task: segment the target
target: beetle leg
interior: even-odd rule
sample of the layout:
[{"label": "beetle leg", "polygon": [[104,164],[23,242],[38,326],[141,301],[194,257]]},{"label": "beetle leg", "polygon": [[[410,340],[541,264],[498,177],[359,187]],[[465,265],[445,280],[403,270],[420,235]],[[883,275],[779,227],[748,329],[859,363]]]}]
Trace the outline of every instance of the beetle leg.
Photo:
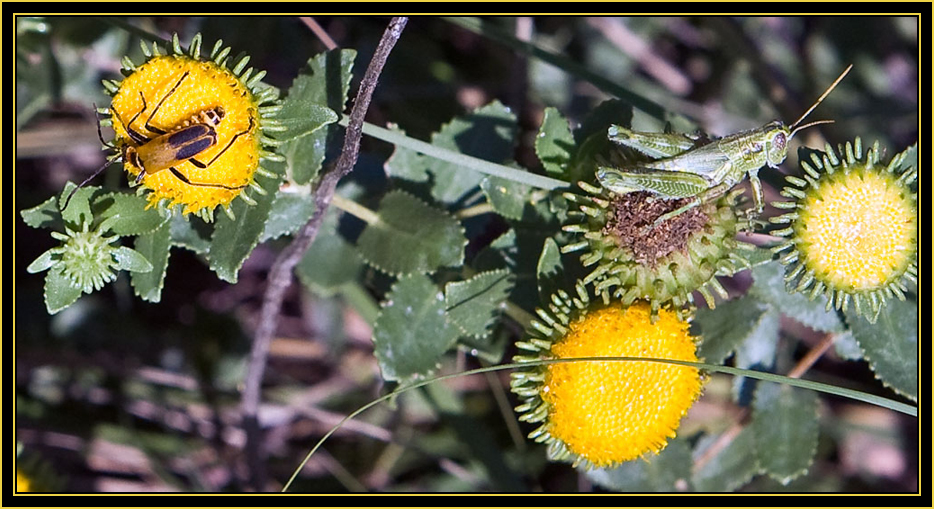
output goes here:
[{"label": "beetle leg", "polygon": [[111,110],[120,122],[131,139],[139,146],[151,140],[149,138],[131,128],[131,125],[139,116],[146,107],[145,97],[143,95],[141,91],[140,93],[143,103],[143,109],[136,113],[129,122],[124,122],[119,113],[111,106]]},{"label": "beetle leg", "polygon": [[203,187],[209,187],[220,188],[230,190],[239,190],[247,187],[246,185],[236,186],[228,186],[223,184],[209,183],[199,183],[191,181],[175,167],[170,167],[169,170],[180,180],[189,185]]},{"label": "beetle leg", "polygon": [[[186,71],[179,79],[172,88],[160,101],[149,115],[144,126],[148,131],[161,135],[166,133],[166,131],[153,127],[150,123],[152,119],[161,107],[167,98],[174,94],[181,84],[184,79],[189,75],[189,71]],[[144,102],[144,110],[145,108],[145,100]]]},{"label": "beetle leg", "polygon": [[239,137],[250,132],[254,125],[254,121],[252,117],[250,117],[250,125],[246,130],[234,135],[224,148],[217,153],[211,160],[206,163],[204,163],[194,158],[190,158],[189,161],[198,168],[205,169],[213,163],[230,148]]}]

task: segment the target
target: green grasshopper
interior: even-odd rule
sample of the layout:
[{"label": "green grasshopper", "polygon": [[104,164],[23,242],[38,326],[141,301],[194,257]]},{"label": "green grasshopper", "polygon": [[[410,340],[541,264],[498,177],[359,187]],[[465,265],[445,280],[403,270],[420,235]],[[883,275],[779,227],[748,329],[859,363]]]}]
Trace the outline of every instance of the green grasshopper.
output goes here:
[{"label": "green grasshopper", "polygon": [[633,131],[613,124],[608,130],[608,138],[615,143],[639,151],[653,160],[622,167],[599,166],[596,175],[602,187],[618,194],[646,191],[665,200],[693,198],[690,202],[661,216],[654,222],[653,227],[692,208],[723,195],[742,180],[748,173],[752,187],[756,215],[764,209],[764,197],[757,171],[765,165],[775,169],[786,159],[789,141],[800,131],[815,125],[833,122],[825,119],[798,126],[830,93],[851,69],[851,64],[797,121],[788,127],[778,119],[758,128],[733,134],[710,142],[702,137],[673,133],[650,133]]}]

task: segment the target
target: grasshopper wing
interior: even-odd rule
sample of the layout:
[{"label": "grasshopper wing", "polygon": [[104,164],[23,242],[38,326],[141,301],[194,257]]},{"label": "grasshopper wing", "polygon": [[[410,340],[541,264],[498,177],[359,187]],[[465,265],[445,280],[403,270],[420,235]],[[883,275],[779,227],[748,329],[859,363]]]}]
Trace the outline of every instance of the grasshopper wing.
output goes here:
[{"label": "grasshopper wing", "polygon": [[610,167],[599,167],[596,173],[598,180],[603,187],[618,194],[624,194],[639,191],[646,191],[666,199],[675,199],[695,196],[709,188],[711,184],[702,176],[694,173],[663,170],[641,167],[614,168]]}]

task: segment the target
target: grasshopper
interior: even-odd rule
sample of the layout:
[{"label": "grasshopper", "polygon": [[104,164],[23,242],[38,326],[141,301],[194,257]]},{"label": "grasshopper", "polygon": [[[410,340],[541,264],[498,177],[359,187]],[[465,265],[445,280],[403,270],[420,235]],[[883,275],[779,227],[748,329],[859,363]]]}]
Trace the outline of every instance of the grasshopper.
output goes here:
[{"label": "grasshopper", "polygon": [[633,131],[613,124],[608,130],[608,138],[615,143],[635,150],[654,160],[622,167],[599,166],[596,175],[602,187],[618,194],[646,191],[664,200],[693,198],[690,202],[659,217],[653,227],[692,208],[723,195],[742,180],[748,173],[752,187],[756,215],[762,212],[764,205],[762,186],[758,176],[759,169],[765,166],[776,168],[786,159],[789,142],[797,132],[811,126],[833,122],[824,120],[799,125],[832,91],[851,69],[851,64],[797,121],[788,127],[778,119],[758,128],[733,134],[710,142],[702,137],[675,133],[649,133]]}]

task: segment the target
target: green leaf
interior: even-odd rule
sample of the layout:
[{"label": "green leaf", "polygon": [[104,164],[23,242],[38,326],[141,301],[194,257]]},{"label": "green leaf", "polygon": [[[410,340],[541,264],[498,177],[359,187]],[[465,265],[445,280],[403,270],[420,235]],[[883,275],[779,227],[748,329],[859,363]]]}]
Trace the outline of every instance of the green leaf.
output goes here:
[{"label": "green leaf", "polygon": [[[290,176],[297,184],[306,184],[316,177],[326,156],[327,142],[337,134],[341,128],[332,122],[336,121],[344,110],[350,85],[354,60],[357,54],[355,50],[332,50],[317,55],[308,61],[308,67],[294,80],[277,118],[283,120],[287,128],[286,132],[276,134],[276,139],[287,140],[279,151],[286,159],[286,165]],[[308,123],[301,117],[308,117],[306,106],[310,104],[318,108],[326,106],[336,118],[326,123],[323,129],[317,128],[309,130],[313,125],[302,126],[298,123]],[[323,116],[316,120],[325,120]]]},{"label": "green leaf", "polygon": [[442,267],[454,267],[463,265],[465,247],[467,243],[464,229],[457,220],[442,210],[434,208],[401,191],[392,191],[384,197],[377,212],[379,220],[367,226],[358,239],[358,246],[364,259],[372,265],[388,273],[398,275],[420,272],[430,272]]},{"label": "green leaf", "polygon": [[210,247],[210,236],[212,232],[210,226],[202,221],[198,220],[189,221],[187,217],[176,214],[169,220],[172,245],[188,249],[198,254],[203,255],[207,253]]},{"label": "green leaf", "polygon": [[626,102],[618,99],[610,99],[601,103],[595,108],[588,113],[581,123],[580,127],[574,131],[574,137],[577,142],[581,143],[592,136],[597,135],[602,136],[612,147],[612,143],[607,138],[608,128],[613,124],[626,126],[631,125],[632,117],[632,106]]},{"label": "green leaf", "polygon": [[529,186],[510,180],[493,176],[487,176],[480,181],[480,187],[495,211],[504,217],[517,220],[522,219],[529,203],[529,196],[533,189]]},{"label": "green leaf", "polygon": [[333,295],[340,287],[355,280],[363,265],[358,252],[337,231],[339,214],[333,207],[328,212],[320,229],[314,241],[295,268],[296,274],[299,279],[306,287],[325,297]]},{"label": "green leaf", "polygon": [[448,320],[455,324],[463,334],[476,338],[486,336],[502,312],[506,300],[512,289],[514,281],[509,271],[504,269],[478,274],[468,280],[448,283],[445,287],[445,308],[448,315]]},{"label": "green leaf", "polygon": [[[510,299],[512,303],[527,310],[533,309],[541,303],[538,286],[538,264],[546,241],[556,230],[548,228],[542,228],[538,225],[523,225],[515,227],[515,237],[514,246],[501,252],[508,257],[508,265],[513,271],[516,276],[516,287]],[[568,277],[566,273],[560,277]]]},{"label": "green leaf", "polygon": [[148,302],[159,302],[161,298],[161,293],[167,268],[172,240],[172,222],[167,222],[155,231],[137,237],[134,246],[137,252],[146,258],[151,264],[151,270],[146,272],[131,272],[131,283],[137,296]]},{"label": "green leaf", "polygon": [[308,100],[290,96],[282,110],[274,117],[286,130],[281,133],[277,133],[276,141],[291,141],[308,136],[324,126],[338,121],[339,117],[337,113],[326,107]]},{"label": "green leaf", "polygon": [[836,354],[845,360],[859,360],[863,358],[863,354],[851,330],[847,330],[837,334],[833,344]]},{"label": "green leaf", "polygon": [[[516,116],[497,100],[490,104],[480,108],[463,117],[457,117],[432,136],[433,145],[495,163],[500,163],[513,157],[514,140],[517,129]],[[453,203],[459,201],[476,188],[484,178],[484,174],[466,169],[451,163],[432,158],[427,158],[429,171],[434,175],[434,184],[431,194],[441,203]]]},{"label": "green leaf", "polygon": [[549,107],[544,110],[544,119],[535,140],[535,148],[537,156],[542,163],[547,174],[559,178],[563,177],[575,146],[575,142],[567,121],[556,108]]},{"label": "green leaf", "polygon": [[751,427],[755,437],[755,453],[758,463],[770,477],[786,485],[796,478],[806,473],[812,463],[817,447],[819,429],[818,422],[818,398],[815,392],[800,389],[777,383],[763,382],[758,384],[754,401]]},{"label": "green leaf", "polygon": [[306,184],[316,177],[326,156],[327,150],[324,131],[318,131],[321,135],[311,135],[286,142],[278,149],[278,153],[285,158],[286,175],[299,185]]},{"label": "green leaf", "polygon": [[32,262],[27,268],[28,273],[32,274],[44,271],[49,269],[59,260],[61,252],[58,248],[51,248],[43,253]]},{"label": "green leaf", "polygon": [[[761,470],[757,464],[755,454],[751,454],[755,446],[754,435],[751,429],[747,427],[742,431],[731,441],[698,469],[694,471],[693,482],[695,489],[700,492],[730,492],[745,484]],[[702,456],[715,441],[715,437],[705,437],[695,450],[694,455],[695,462]]]},{"label": "green leaf", "polygon": [[[88,186],[78,189],[75,193],[68,204],[68,208],[61,212],[62,219],[70,224],[79,225],[92,221],[93,217],[91,210],[90,205],[93,200],[93,195],[101,191],[101,187],[92,186]],[[69,182],[61,194],[59,200],[59,206],[63,206],[68,195],[75,186]]]},{"label": "green leaf", "polygon": [[882,308],[875,324],[871,324],[863,317],[857,315],[851,305],[846,313],[846,321],[876,376],[888,387],[900,394],[917,402],[918,396],[918,310],[916,302],[898,300],[890,297]]},{"label": "green leaf", "polygon": [[764,302],[768,303],[783,314],[817,331],[828,332],[835,332],[843,330],[842,324],[837,314],[832,311],[825,311],[825,303],[822,299],[811,302],[804,293],[787,293],[784,281],[784,269],[778,261],[757,266],[751,271],[755,282],[749,292]]},{"label": "green leaf", "polygon": [[152,232],[169,220],[160,215],[157,209],[153,208],[147,210],[148,199],[140,196],[123,193],[107,193],[94,201],[100,203],[112,199],[112,203],[100,214],[103,219],[114,218],[110,225],[110,230],[119,236],[128,236],[139,235]]},{"label": "green leaf", "polygon": [[45,279],[44,292],[44,297],[49,315],[54,314],[66,308],[75,302],[82,295],[82,290],[73,286],[71,279],[64,275],[63,271],[64,265],[59,265],[52,268],[48,273]]},{"label": "green leaf", "polygon": [[[745,369],[753,369],[761,371],[772,367],[775,360],[780,327],[780,313],[772,308],[759,317],[758,322],[736,350],[735,367]],[[743,403],[748,395],[743,392],[755,386],[746,384],[753,381],[745,377],[735,377],[733,381],[734,398]]]},{"label": "green leaf", "polygon": [[807,472],[814,460],[814,455],[817,451],[818,424],[817,419],[817,393],[771,382],[761,382],[756,390],[751,426],[755,437],[756,446],[755,451],[759,464],[770,477],[783,484],[787,484]]},{"label": "green leaf", "polygon": [[594,181],[595,157],[604,156],[617,148],[607,137],[608,128],[613,124],[622,125],[630,125],[632,120],[632,106],[625,102],[617,99],[611,99],[600,104],[585,117],[580,127],[574,131],[574,138],[577,143],[577,149],[568,168],[567,179],[572,182],[579,181]]},{"label": "green leaf", "polygon": [[237,282],[237,274],[243,263],[258,243],[270,211],[271,205],[279,186],[279,178],[258,177],[257,181],[267,193],[253,193],[251,196],[256,203],[252,206],[241,200],[236,200],[230,205],[236,219],[232,220],[225,214],[221,213],[216,225],[207,256],[210,262],[210,268],[215,271],[220,279],[232,283]]},{"label": "green leaf", "polygon": [[295,233],[310,219],[316,209],[313,197],[305,194],[299,194],[280,191],[276,193],[263,233],[260,238],[260,243],[268,240]]},{"label": "green leaf", "polygon": [[[430,177],[428,173],[429,163],[430,159],[412,149],[402,145],[395,145],[393,153],[387,161],[384,166],[390,176],[404,179],[415,182],[424,182],[428,181]],[[403,134],[406,133],[395,124],[389,124],[389,130]]]},{"label": "green leaf", "polygon": [[321,53],[309,59],[308,64],[295,79],[288,91],[288,95],[283,101],[283,107],[275,117],[285,128],[284,132],[276,133],[276,140],[287,141],[310,135],[325,125],[339,120],[339,113],[343,112],[349,88],[356,51],[337,49]]},{"label": "green leaf", "polygon": [[473,268],[478,271],[485,271],[499,269],[508,267],[511,268],[515,266],[512,255],[516,250],[516,234],[514,229],[511,229],[501,235],[486,247],[482,249],[472,261]]},{"label": "green leaf", "polygon": [[563,262],[561,256],[560,249],[552,236],[545,239],[537,265],[536,272],[536,280],[538,284],[538,289],[539,295],[543,302],[547,302],[551,295],[560,288],[564,287],[563,272]]},{"label": "green leaf", "polygon": [[32,208],[20,211],[20,215],[26,224],[33,228],[55,228],[61,221],[61,216],[56,201],[56,197],[51,197],[44,202]]},{"label": "green leaf", "polygon": [[404,381],[430,373],[437,366],[441,356],[453,346],[458,336],[458,329],[446,320],[443,294],[427,275],[413,274],[399,279],[389,293],[374,327],[373,337],[375,353],[384,379],[391,381]]},{"label": "green leaf", "polygon": [[491,364],[496,364],[502,361],[504,355],[507,347],[511,345],[514,341],[513,333],[502,327],[497,327],[489,334],[480,338],[475,338],[467,336],[459,338],[457,344],[458,348],[470,355],[475,356]]},{"label": "green leaf", "polygon": [[113,251],[113,256],[117,264],[117,269],[133,272],[152,272],[153,266],[146,257],[133,249],[123,246],[119,246]]},{"label": "green leaf", "polygon": [[588,478],[595,483],[605,488],[620,492],[674,492],[687,490],[691,475],[691,449],[686,439],[676,438],[669,441],[668,445],[657,455],[646,455],[642,460],[630,461],[612,469],[598,469],[585,472]]},{"label": "green leaf", "polygon": [[716,304],[716,309],[702,308],[697,310],[694,322],[699,328],[703,339],[698,349],[698,357],[711,364],[720,364],[753,333],[767,307],[754,298],[749,296]]}]

